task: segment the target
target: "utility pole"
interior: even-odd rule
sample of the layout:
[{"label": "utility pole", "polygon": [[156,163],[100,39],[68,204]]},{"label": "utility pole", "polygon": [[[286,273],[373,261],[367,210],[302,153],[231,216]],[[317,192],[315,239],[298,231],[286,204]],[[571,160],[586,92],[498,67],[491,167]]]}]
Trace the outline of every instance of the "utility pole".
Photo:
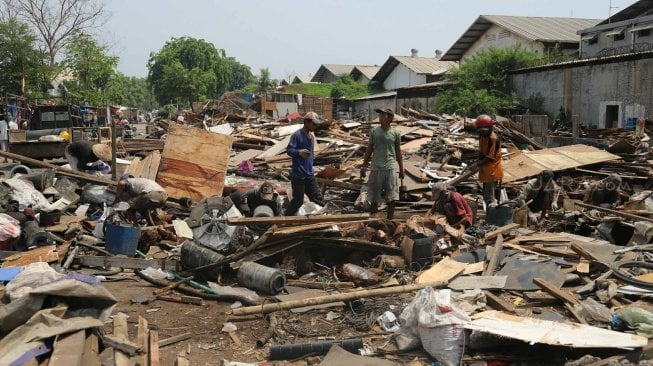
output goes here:
[{"label": "utility pole", "polygon": [[612,23],[611,22],[611,13],[613,9],[617,9],[620,7],[615,6],[614,8],[612,5],[612,0],[609,0],[609,9],[608,24]]}]

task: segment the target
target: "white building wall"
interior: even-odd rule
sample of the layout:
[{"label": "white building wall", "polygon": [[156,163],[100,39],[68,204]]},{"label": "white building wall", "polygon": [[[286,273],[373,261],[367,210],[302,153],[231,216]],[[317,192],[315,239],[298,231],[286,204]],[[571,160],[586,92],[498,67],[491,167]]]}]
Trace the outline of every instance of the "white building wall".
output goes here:
[{"label": "white building wall", "polygon": [[426,75],[419,75],[415,73],[408,68],[404,65],[400,63],[395,68],[386,79],[383,83],[385,90],[394,90],[401,87],[412,86],[426,83]]},{"label": "white building wall", "polygon": [[491,47],[500,48],[508,48],[516,45],[520,45],[525,48],[533,50],[541,54],[544,52],[544,45],[538,42],[530,41],[512,33],[504,28],[493,24],[462,56],[462,62],[478,53]]}]

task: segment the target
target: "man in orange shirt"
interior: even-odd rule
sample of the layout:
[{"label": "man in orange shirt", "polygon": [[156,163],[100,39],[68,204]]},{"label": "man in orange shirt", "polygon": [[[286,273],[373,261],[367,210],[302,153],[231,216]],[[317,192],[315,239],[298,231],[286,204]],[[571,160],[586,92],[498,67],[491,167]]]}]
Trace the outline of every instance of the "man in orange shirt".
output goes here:
[{"label": "man in orange shirt", "polygon": [[476,121],[476,126],[479,132],[479,158],[478,162],[479,172],[479,180],[483,185],[483,197],[487,206],[497,206],[497,201],[495,195],[495,191],[497,184],[503,179],[502,161],[501,144],[500,139],[496,133],[492,130],[493,126],[493,122],[490,116],[486,115],[480,115]]}]

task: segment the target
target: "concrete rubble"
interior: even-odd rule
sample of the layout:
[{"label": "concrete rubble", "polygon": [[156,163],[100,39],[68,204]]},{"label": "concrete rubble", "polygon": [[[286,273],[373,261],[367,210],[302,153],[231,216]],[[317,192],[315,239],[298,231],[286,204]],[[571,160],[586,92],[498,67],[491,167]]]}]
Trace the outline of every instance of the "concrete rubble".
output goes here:
[{"label": "concrete rubble", "polygon": [[[476,174],[479,143],[473,120],[410,109],[398,111],[393,125],[401,134],[405,177],[393,220],[368,213],[366,180],[359,172],[373,123],[360,120],[326,120],[315,133],[317,142],[314,160],[316,178],[327,204],[321,206],[306,201],[296,216],[282,216],[291,197],[290,158],[285,151],[291,134],[302,126],[301,114],[275,119],[257,114],[255,104],[229,94],[219,100],[200,105],[178,122],[166,119],[138,126],[135,137],[118,141],[116,150],[122,162],[115,175],[89,174],[62,168],[66,161],[44,162],[0,151],[10,161],[0,165],[0,320],[0,363],[14,365],[33,358],[45,365],[156,364],[167,345],[213,350],[215,344],[196,343],[193,331],[159,329],[140,313],[125,312],[180,303],[191,312],[214,301],[227,305],[215,325],[223,346],[233,349],[223,365],[319,364],[420,365],[553,364],[586,365],[637,363],[652,356],[648,341],[653,335],[653,256],[653,150],[633,133],[621,130],[581,131],[575,144],[549,147],[529,136],[511,119],[496,117],[495,130],[502,140],[504,174],[498,207],[485,207]],[[120,207],[112,208],[118,180],[123,173],[156,181],[166,189],[167,199],[161,207],[131,221]],[[473,223],[468,228],[451,226],[443,214],[426,215],[433,204],[433,185],[439,181],[464,196],[473,210]],[[551,169],[560,192],[550,212],[535,218],[519,198],[528,181]],[[584,197],[593,184],[616,173],[622,179],[614,205],[589,204]],[[117,298],[103,284],[119,281],[119,287],[144,282],[153,285],[116,312]],[[269,181],[277,207],[252,208],[240,197]],[[193,356],[189,348],[174,355],[178,365],[188,364]],[[12,319],[17,306],[31,311]],[[563,128],[550,132],[552,136],[568,136]],[[30,326],[45,328],[40,334],[28,330]]]}]

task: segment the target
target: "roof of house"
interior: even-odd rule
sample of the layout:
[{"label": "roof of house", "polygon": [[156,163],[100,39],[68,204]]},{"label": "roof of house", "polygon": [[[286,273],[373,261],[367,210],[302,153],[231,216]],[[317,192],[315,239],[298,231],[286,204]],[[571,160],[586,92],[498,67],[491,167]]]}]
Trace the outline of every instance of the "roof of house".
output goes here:
[{"label": "roof of house", "polygon": [[417,74],[424,75],[436,75],[444,73],[453,68],[457,67],[456,62],[444,61],[436,58],[401,56],[390,56],[386,62],[381,67],[372,80],[376,82],[383,83],[393,70],[400,64],[402,64]]},{"label": "roof of house", "polygon": [[309,75],[295,75],[295,77],[293,78],[291,83],[293,84],[298,83],[310,83],[311,81],[311,76]]},{"label": "roof of house", "polygon": [[651,15],[653,14],[653,0],[640,0],[629,6],[625,8],[617,13],[595,25],[604,25],[610,23],[614,23],[642,16]]},{"label": "roof of house", "polygon": [[475,21],[440,59],[444,61],[459,61],[464,53],[493,25],[499,26],[521,37],[531,41],[572,43],[581,41],[576,31],[594,26],[601,20],[599,19],[567,18],[544,17],[501,16],[496,15],[481,15]]},{"label": "roof of house", "polygon": [[353,69],[356,65],[331,64],[322,64],[310,81],[315,82],[322,82],[326,73],[329,72],[334,75],[338,76],[350,74]]},{"label": "roof of house", "polygon": [[351,73],[350,73],[354,79],[359,79],[357,78],[361,75],[365,76],[367,79],[371,80],[381,68],[381,66],[375,65],[373,66],[355,66]]}]

